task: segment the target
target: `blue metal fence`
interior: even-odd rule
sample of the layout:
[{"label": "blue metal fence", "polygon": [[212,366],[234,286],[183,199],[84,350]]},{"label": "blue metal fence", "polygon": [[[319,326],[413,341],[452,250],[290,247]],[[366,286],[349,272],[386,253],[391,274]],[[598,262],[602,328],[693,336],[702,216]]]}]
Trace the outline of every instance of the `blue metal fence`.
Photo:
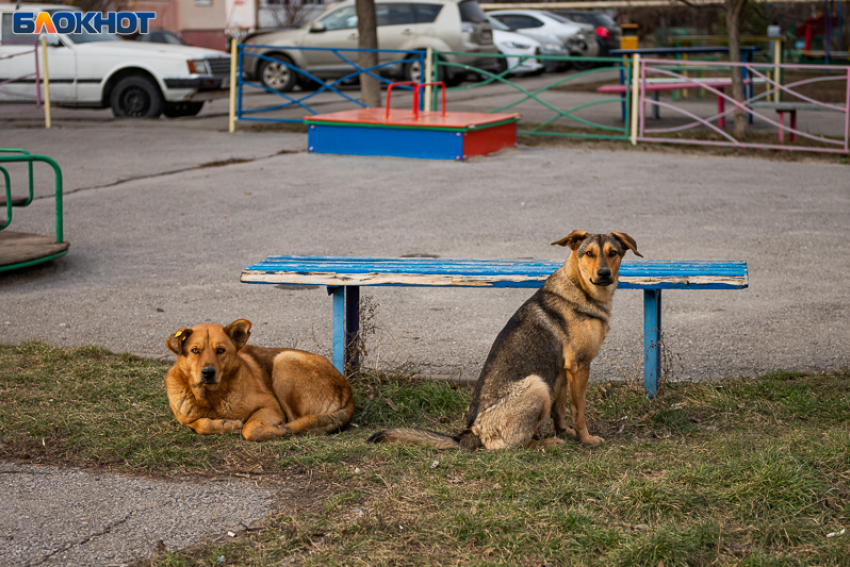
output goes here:
[{"label": "blue metal fence", "polygon": [[[319,113],[306,102],[323,92],[330,92],[360,107],[369,106],[340,90],[341,85],[364,74],[372,77],[387,85],[391,80],[381,76],[379,70],[405,64],[418,62],[424,76],[425,60],[425,51],[381,50],[372,50],[341,48],[323,48],[253,45],[248,46],[240,44],[237,52],[238,61],[236,119],[242,121],[254,121],[303,123],[303,119],[269,118],[258,115],[288,108],[300,107],[313,116]],[[351,66],[351,72],[327,84],[312,74],[286,61],[252,52],[259,49],[279,51],[322,51],[332,53],[343,63]],[[317,90],[289,93],[269,88],[260,81],[244,77],[244,57],[251,57],[284,65],[305,82],[315,82],[318,86]],[[248,109],[243,108],[243,87],[252,87],[278,96],[284,99],[282,103],[264,107]],[[363,52],[372,52],[384,54],[399,54],[399,59],[364,68],[352,60],[350,56]]]}]

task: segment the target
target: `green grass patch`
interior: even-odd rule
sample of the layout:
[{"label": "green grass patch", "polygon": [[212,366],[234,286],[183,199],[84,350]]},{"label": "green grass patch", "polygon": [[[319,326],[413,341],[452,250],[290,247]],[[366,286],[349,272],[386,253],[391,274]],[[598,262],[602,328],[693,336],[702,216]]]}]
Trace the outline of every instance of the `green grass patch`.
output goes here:
[{"label": "green grass patch", "polygon": [[608,441],[593,451],[570,441],[555,449],[471,453],[394,445],[368,446],[364,439],[380,427],[404,424],[453,433],[460,431],[472,388],[445,383],[417,381],[408,377],[360,376],[353,381],[358,409],[351,428],[337,435],[249,443],[235,435],[199,436],[176,422],[168,408],[164,385],[166,365],[97,348],[59,349],[38,342],[0,348],[0,453],[4,458],[158,474],[233,474],[294,487],[298,508],[267,520],[264,528],[139,563],[159,567],[317,565],[412,565],[707,566],[843,566],[850,556],[850,531],[829,537],[850,525],[850,371],[821,374],[775,373],[757,378],[667,385],[653,402],[646,401],[637,383],[591,384],[588,403],[591,430]]}]

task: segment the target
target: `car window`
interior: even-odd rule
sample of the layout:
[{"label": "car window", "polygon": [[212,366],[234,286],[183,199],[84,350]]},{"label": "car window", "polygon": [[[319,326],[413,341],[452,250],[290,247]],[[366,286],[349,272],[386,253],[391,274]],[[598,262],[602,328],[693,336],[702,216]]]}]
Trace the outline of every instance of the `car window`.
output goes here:
[{"label": "car window", "polygon": [[617,24],[611,17],[606,14],[598,14],[597,16],[600,24],[607,28],[617,28]]},{"label": "car window", "polygon": [[557,21],[561,22],[562,23],[574,23],[569,19],[567,18],[551,12],[546,12],[546,15]]},{"label": "car window", "polygon": [[535,18],[529,16],[512,14],[510,15],[499,15],[493,16],[507,26],[512,30],[531,28],[541,27],[545,24]]},{"label": "car window", "polygon": [[435,21],[443,6],[439,4],[420,4],[414,3],[412,5],[415,23],[430,23]]},{"label": "car window", "polygon": [[13,33],[13,13],[2,13],[2,29],[0,37],[3,43],[26,44],[33,44],[38,38],[38,34],[17,34]]},{"label": "car window", "polygon": [[376,4],[376,17],[378,26],[397,25],[402,25],[414,23],[413,12],[411,5],[407,3],[393,3],[389,4]]},{"label": "car window", "polygon": [[574,22],[585,23],[593,23],[592,18],[584,14],[578,13],[571,13],[564,15],[556,14]]},{"label": "car window", "polygon": [[457,5],[459,9],[462,22],[481,23],[486,22],[487,20],[486,16],[477,1],[478,0],[464,0]]},{"label": "car window", "polygon": [[66,37],[70,38],[72,42],[76,44],[87,43],[113,41],[125,41],[119,37],[119,36],[105,32],[99,33],[90,33],[85,31],[81,33],[69,34]]},{"label": "car window", "polygon": [[493,17],[488,17],[488,20],[494,30],[507,31],[512,30],[508,26],[504,24],[497,19]]},{"label": "car window", "polygon": [[354,6],[347,6],[332,12],[324,17],[321,22],[329,32],[331,30],[357,28],[357,16]]}]

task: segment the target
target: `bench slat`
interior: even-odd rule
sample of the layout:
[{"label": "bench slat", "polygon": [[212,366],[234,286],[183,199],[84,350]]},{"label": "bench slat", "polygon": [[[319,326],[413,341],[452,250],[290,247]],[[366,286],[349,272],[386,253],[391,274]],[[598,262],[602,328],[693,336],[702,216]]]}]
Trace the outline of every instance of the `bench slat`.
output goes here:
[{"label": "bench slat", "polygon": [[[299,256],[270,256],[266,260],[244,269],[240,281],[247,283],[343,286],[427,286],[536,288],[563,263],[540,260],[466,260],[419,258],[366,258]],[[620,289],[669,289],[686,288],[713,289],[746,288],[748,284],[747,262],[697,262],[652,261],[623,263],[620,269]]]}]

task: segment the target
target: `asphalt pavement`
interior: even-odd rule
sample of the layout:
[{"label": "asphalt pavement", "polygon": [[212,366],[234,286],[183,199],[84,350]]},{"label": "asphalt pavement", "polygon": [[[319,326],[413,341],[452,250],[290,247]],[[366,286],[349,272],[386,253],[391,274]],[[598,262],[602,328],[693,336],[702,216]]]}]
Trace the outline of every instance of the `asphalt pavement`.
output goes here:
[{"label": "asphalt pavement", "polygon": [[[0,275],[0,343],[42,340],[57,346],[94,345],[171,361],[163,341],[178,328],[209,322],[226,324],[240,317],[253,321],[252,343],[267,346],[291,346],[331,355],[331,303],[324,289],[241,284],[238,277],[244,268],[272,254],[364,256],[431,255],[444,258],[535,258],[564,261],[567,254],[550,243],[575,230],[630,233],[646,260],[741,260],[749,263],[750,287],[740,291],[665,291],[663,317],[670,380],[708,380],[781,370],[822,371],[850,366],[850,289],[847,285],[850,246],[846,237],[850,208],[848,166],[810,160],[798,162],[632,150],[520,147],[463,163],[308,154],[306,134],[240,126],[236,134],[228,134],[224,103],[215,103],[194,119],[116,122],[107,111],[56,110],[53,130],[42,129],[35,111],[0,111],[0,144],[54,157],[65,176],[65,237],[72,244],[66,257],[43,266]],[[497,332],[529,294],[528,290],[398,288],[363,288],[375,314],[365,323],[368,366],[388,371],[402,366],[429,375],[473,381]],[[33,521],[0,525],[0,565],[104,565],[147,556],[154,534],[145,545],[104,556],[65,555],[65,544],[85,549],[87,536],[124,517],[121,511],[84,528],[76,521],[76,535],[45,542],[42,549],[23,543],[46,512],[20,492],[37,477],[29,470],[0,474],[0,510],[20,506]],[[642,359],[642,295],[623,289],[615,295],[612,329],[590,374],[593,380],[630,379],[640,375]],[[39,200],[14,215],[12,230],[50,234],[54,223],[51,173],[37,169]],[[168,502],[171,483],[157,481],[144,502]],[[242,501],[265,502],[250,486],[232,487]],[[231,517],[260,518],[268,509],[259,504]],[[102,506],[98,492],[80,496],[78,502]],[[51,481],[45,487],[63,491],[63,484]],[[139,520],[136,532],[152,524]]]}]

